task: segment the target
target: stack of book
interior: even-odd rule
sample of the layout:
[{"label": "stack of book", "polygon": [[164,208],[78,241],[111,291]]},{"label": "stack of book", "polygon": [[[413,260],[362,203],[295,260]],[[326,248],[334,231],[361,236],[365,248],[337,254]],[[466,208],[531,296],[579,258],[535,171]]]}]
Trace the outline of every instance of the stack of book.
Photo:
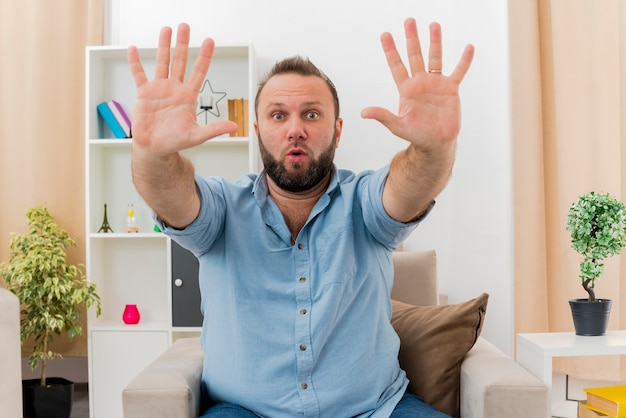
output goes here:
[{"label": "stack of book", "polygon": [[228,116],[230,121],[237,123],[238,127],[237,132],[229,134],[232,137],[244,137],[248,136],[248,99],[239,98],[235,99],[228,99]]},{"label": "stack of book", "polygon": [[131,138],[131,122],[120,103],[114,100],[100,103],[97,107],[98,114],[100,115],[113,134],[114,138]]},{"label": "stack of book", "polygon": [[603,417],[626,418],[626,385],[618,385],[614,386],[607,386],[584,389],[587,397],[586,401],[580,402],[578,410],[578,418],[584,418]]}]

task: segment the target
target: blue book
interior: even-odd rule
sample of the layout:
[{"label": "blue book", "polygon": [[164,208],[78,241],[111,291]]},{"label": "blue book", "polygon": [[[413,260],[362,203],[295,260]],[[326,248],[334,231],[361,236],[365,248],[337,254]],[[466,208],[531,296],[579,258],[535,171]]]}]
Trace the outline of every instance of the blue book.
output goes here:
[{"label": "blue book", "polygon": [[126,134],[114,115],[106,102],[101,102],[97,107],[98,112],[104,120],[116,138],[126,138]]}]

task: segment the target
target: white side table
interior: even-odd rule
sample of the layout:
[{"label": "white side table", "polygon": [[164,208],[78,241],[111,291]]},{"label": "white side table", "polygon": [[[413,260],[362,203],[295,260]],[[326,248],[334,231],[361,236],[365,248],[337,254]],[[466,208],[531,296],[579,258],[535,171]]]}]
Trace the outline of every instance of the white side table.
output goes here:
[{"label": "white side table", "polygon": [[549,398],[551,400],[552,374],[552,358],[557,357],[569,357],[584,356],[626,354],[626,329],[617,331],[607,331],[604,336],[578,336],[573,332],[537,333],[523,333],[517,335],[517,361],[524,367],[548,386]]}]

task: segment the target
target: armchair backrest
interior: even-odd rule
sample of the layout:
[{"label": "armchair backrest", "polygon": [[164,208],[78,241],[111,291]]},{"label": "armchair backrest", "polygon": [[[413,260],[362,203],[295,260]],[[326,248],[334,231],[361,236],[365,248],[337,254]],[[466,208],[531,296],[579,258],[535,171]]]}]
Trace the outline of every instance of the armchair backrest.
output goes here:
[{"label": "armchair backrest", "polygon": [[394,284],[391,295],[392,299],[418,306],[436,305],[439,303],[437,277],[437,259],[435,250],[427,250],[425,251],[400,251],[392,253],[394,268]]}]

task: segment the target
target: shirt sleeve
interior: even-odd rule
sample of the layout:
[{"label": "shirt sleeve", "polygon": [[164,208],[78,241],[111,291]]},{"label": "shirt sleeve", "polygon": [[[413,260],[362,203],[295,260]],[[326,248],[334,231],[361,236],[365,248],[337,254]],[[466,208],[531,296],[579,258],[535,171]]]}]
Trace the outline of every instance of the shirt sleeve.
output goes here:
[{"label": "shirt sleeve", "polygon": [[213,243],[223,230],[224,221],[226,206],[222,185],[219,179],[211,177],[204,178],[196,174],[195,179],[196,187],[200,200],[200,210],[198,215],[192,223],[183,229],[176,229],[169,226],[155,215],[155,220],[163,232],[185,248],[191,251],[197,257],[209,251]]},{"label": "shirt sleeve", "polygon": [[361,203],[364,220],[371,234],[380,242],[391,250],[395,250],[417,227],[422,220],[425,219],[435,205],[434,200],[429,206],[424,213],[417,218],[409,222],[401,222],[394,219],[385,211],[382,200],[383,189],[389,172],[389,165],[376,171],[364,173],[362,181],[361,192]]}]

